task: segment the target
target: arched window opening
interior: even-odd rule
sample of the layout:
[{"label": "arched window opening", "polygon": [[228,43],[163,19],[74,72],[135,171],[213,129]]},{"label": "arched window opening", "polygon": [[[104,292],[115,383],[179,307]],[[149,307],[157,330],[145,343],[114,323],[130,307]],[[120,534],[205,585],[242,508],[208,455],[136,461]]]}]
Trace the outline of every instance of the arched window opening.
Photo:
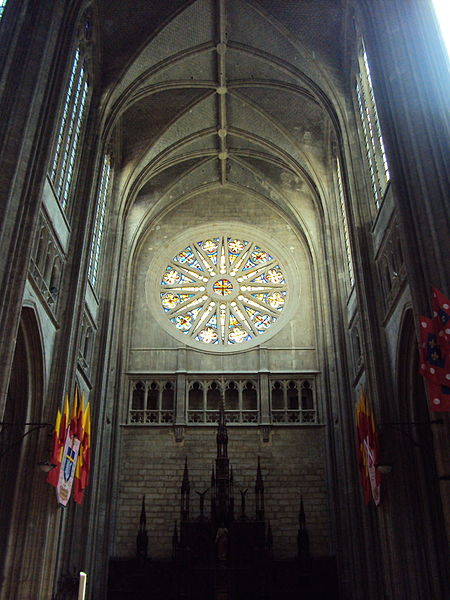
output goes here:
[{"label": "arched window opening", "polygon": [[354,272],[352,255],[351,250],[350,239],[347,216],[345,205],[344,191],[343,187],[340,163],[339,159],[337,159],[336,164],[338,191],[343,228],[347,265],[347,269],[350,285],[352,288],[354,284]]},{"label": "arched window opening", "polygon": [[92,287],[95,288],[97,283],[99,266],[107,216],[107,208],[110,184],[111,176],[111,159],[110,155],[105,155],[103,159],[103,164],[98,191],[97,198],[96,212],[94,222],[94,231],[90,251],[88,263],[88,278]]},{"label": "arched window opening", "polygon": [[318,422],[317,410],[315,405],[312,380],[306,380],[290,379],[285,381],[273,380],[271,386],[271,410],[272,422],[275,424],[313,424]]},{"label": "arched window opening", "polygon": [[290,381],[288,385],[287,394],[287,406],[288,410],[298,410],[299,406],[298,390],[295,381]]},{"label": "arched window opening", "polygon": [[210,385],[207,394],[207,411],[218,411],[220,406],[221,394],[221,390],[218,382],[213,381]]},{"label": "arched window opening", "polygon": [[62,114],[60,122],[50,175],[50,179],[53,185],[55,193],[63,209],[66,209],[72,184],[75,164],[78,157],[78,150],[87,101],[88,87],[88,73],[79,47],[77,47],[73,55],[72,66]]},{"label": "arched window opening", "polygon": [[203,388],[199,382],[194,382],[189,392],[188,404],[189,410],[203,410]]},{"label": "arched window opening", "polygon": [[47,254],[48,242],[49,244],[48,236],[48,232],[46,228],[43,228],[41,234],[38,247],[36,258],[36,264],[40,274],[42,278],[45,271],[45,266]]},{"label": "arched window opening", "polygon": [[161,399],[160,415],[160,419],[159,419],[161,423],[172,423],[174,414],[174,387],[172,382],[166,382],[162,390]]},{"label": "arched window opening", "polygon": [[44,272],[42,266],[44,264],[45,258],[45,250],[47,242],[47,235],[45,225],[39,229],[39,234],[37,240],[36,247],[33,256],[34,262],[40,273]]},{"label": "arched window opening", "polygon": [[301,416],[302,423],[312,423],[316,422],[317,418],[314,402],[313,390],[309,381],[303,381],[301,388],[301,407],[302,411]]},{"label": "arched window opening", "polygon": [[136,382],[132,382],[131,401],[131,409],[129,415],[129,423],[138,424],[172,424],[174,420],[174,410],[175,398],[174,393],[175,387],[173,381],[151,380],[147,381],[139,380]]},{"label": "arched window opening", "polygon": [[284,406],[284,394],[282,384],[280,381],[275,381],[272,388],[272,410],[283,410]]},{"label": "arched window opening", "polygon": [[149,410],[153,410],[153,411],[158,409],[159,391],[159,387],[157,383],[153,381],[150,385],[148,390],[147,403],[147,407]]},{"label": "arched window opening", "polygon": [[132,411],[143,411],[145,407],[145,385],[142,381],[138,381],[135,385],[132,395]]},{"label": "arched window opening", "polygon": [[447,0],[432,0],[438,23],[442,33],[442,37],[448,54],[450,58],[450,54],[450,11],[449,6]]},{"label": "arched window opening", "polygon": [[54,248],[52,242],[49,242],[46,249],[45,266],[44,265],[43,279],[47,284],[50,280],[54,257]]},{"label": "arched window opening", "polygon": [[390,177],[387,160],[375,100],[367,55],[362,41],[359,59],[359,70],[356,77],[356,93],[362,128],[368,167],[371,179],[373,195],[376,207],[380,208]]},{"label": "arched window opening", "polygon": [[85,335],[84,341],[83,354],[85,360],[89,365],[90,354],[91,348],[92,332],[92,328],[88,327],[86,332]]},{"label": "arched window opening", "polygon": [[162,410],[173,410],[174,406],[174,392],[173,385],[169,382],[167,382],[164,387],[162,394],[162,399],[161,406]]},{"label": "arched window opening", "polygon": [[302,385],[301,398],[302,410],[313,410],[314,406],[312,391],[309,381],[305,381]]},{"label": "arched window opening", "polygon": [[249,381],[247,381],[243,390],[243,410],[257,410],[257,393],[255,387],[253,383]]},{"label": "arched window opening", "polygon": [[4,10],[6,6],[7,2],[7,0],[0,0],[0,19],[2,18]]},{"label": "arched window opening", "polygon": [[55,296],[58,294],[60,282],[61,272],[61,260],[58,256],[55,257],[51,275],[49,284],[49,288],[52,295]]},{"label": "arched window opening", "polygon": [[225,407],[226,411],[234,411],[239,410],[239,391],[236,382],[232,381],[227,383],[225,394]]},{"label": "arched window opening", "polygon": [[84,26],[80,28],[76,46],[73,52],[66,90],[58,126],[49,173],[49,177],[56,197],[63,210],[67,210],[72,194],[72,189],[76,174],[85,122],[88,110],[89,94],[89,69],[88,65],[89,55],[88,49],[91,32],[90,22],[85,15],[83,21]]}]

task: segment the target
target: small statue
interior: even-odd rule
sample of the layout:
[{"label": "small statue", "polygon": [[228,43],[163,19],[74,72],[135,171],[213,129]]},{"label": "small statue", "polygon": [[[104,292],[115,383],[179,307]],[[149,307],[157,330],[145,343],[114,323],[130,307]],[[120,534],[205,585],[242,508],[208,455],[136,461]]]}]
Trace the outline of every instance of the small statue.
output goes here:
[{"label": "small statue", "polygon": [[217,557],[219,561],[224,561],[227,559],[228,547],[228,543],[229,531],[225,526],[222,522],[218,529],[216,535],[215,541],[217,552]]}]

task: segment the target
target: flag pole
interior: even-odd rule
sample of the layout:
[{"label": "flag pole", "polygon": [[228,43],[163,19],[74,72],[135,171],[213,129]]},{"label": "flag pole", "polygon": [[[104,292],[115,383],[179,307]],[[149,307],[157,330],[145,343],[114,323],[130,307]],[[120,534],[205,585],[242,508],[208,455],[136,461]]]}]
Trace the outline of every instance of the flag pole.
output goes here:
[{"label": "flag pole", "polygon": [[85,598],[86,585],[87,577],[86,573],[82,572],[80,572],[79,588],[78,593],[78,600],[84,600]]}]

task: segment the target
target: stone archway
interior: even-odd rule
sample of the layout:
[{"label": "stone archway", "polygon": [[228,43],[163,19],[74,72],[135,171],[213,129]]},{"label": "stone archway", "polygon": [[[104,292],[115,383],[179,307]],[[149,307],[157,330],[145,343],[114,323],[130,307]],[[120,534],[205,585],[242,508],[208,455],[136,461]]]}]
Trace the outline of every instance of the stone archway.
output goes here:
[{"label": "stone archway", "polygon": [[[406,576],[405,584],[411,586],[408,595],[420,597],[441,597],[441,584],[445,579],[446,544],[443,523],[443,508],[441,503],[436,460],[439,442],[439,413],[430,413],[423,379],[419,373],[419,357],[414,315],[409,308],[405,313],[400,331],[397,359],[397,388],[400,425],[395,426],[392,439],[393,443],[392,451],[396,461],[392,475],[397,481],[394,481],[396,502],[403,506],[395,508],[404,514],[398,516],[404,523],[404,529],[398,542],[404,549],[406,562],[409,566]],[[434,558],[427,561],[428,569],[422,569],[426,556]]]},{"label": "stone archway", "polygon": [[42,548],[45,543],[48,495],[45,491],[45,476],[36,464],[48,456],[51,428],[37,426],[44,423],[44,363],[39,325],[33,308],[24,308],[20,319],[5,411],[3,418],[0,467],[0,483],[2,492],[0,496],[0,558],[2,566],[1,581],[1,598],[25,598],[38,597],[42,567]]}]

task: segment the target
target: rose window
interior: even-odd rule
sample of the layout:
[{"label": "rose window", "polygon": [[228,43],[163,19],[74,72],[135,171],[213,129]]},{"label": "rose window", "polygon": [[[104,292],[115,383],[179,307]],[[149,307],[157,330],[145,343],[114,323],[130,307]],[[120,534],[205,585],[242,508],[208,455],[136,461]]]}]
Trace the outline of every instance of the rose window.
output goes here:
[{"label": "rose window", "polygon": [[165,269],[160,280],[160,300],[162,309],[173,326],[192,340],[211,345],[230,345],[251,341],[263,334],[278,320],[287,300],[287,287],[283,269],[275,256],[266,249],[251,241],[225,236],[220,236],[191,243],[174,256]]}]

